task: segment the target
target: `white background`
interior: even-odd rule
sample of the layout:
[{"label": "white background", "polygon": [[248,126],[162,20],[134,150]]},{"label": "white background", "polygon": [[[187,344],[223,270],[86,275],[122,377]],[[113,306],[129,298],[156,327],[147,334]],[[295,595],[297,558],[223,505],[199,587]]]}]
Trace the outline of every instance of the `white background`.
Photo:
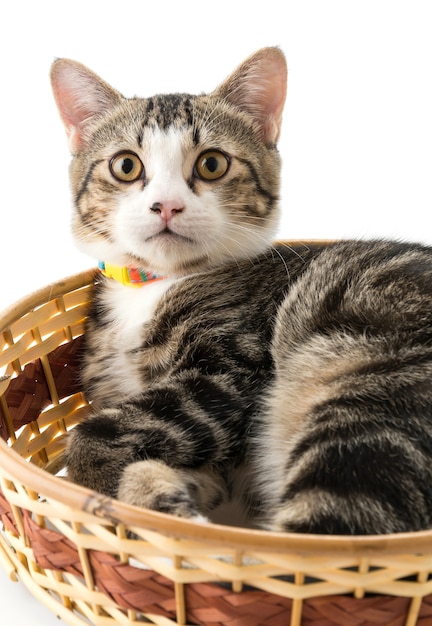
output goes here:
[{"label": "white background", "polygon": [[[280,148],[283,158],[283,217],[279,235],[286,238],[394,237],[432,243],[432,3],[427,0],[315,0],[261,0],[257,2],[230,1],[107,0],[30,0],[4,3],[1,10],[0,65],[1,94],[0,127],[1,234],[0,255],[0,310],[39,286],[94,265],[94,261],[75,251],[69,233],[70,206],[67,173],[69,159],[64,132],[52,99],[48,75],[54,57],[70,57],[83,62],[127,96],[170,91],[200,92],[213,90],[245,57],[262,46],[279,45],[287,56],[289,68],[288,99]],[[0,572],[0,619],[3,626],[51,626],[60,622],[30,597],[21,584],[14,585]]]}]

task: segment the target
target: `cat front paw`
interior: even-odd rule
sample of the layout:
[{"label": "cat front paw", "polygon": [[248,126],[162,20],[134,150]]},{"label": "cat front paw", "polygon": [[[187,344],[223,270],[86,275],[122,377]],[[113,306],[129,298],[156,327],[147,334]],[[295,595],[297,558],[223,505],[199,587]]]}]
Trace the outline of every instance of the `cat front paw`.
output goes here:
[{"label": "cat front paw", "polygon": [[123,472],[118,489],[118,498],[129,504],[205,523],[209,521],[199,510],[196,497],[199,487],[193,477],[189,477],[186,470],[180,470],[170,467],[161,461],[147,460],[133,463],[127,466]]}]

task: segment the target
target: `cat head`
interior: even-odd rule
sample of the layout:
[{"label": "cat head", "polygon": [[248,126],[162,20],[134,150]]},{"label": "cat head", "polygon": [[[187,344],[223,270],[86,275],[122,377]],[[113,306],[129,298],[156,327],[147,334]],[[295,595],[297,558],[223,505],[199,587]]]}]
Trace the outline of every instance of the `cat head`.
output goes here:
[{"label": "cat head", "polygon": [[148,98],[126,98],[80,63],[65,59],[55,61],[51,70],[53,93],[67,133],[72,159],[70,170],[74,205],[73,232],[79,246],[92,257],[119,265],[133,265],[158,273],[182,275],[257,255],[269,246],[275,234],[279,216],[280,162],[276,144],[279,137],[286,90],[287,74],[285,58],[278,48],[266,48],[257,52],[238,67],[236,71],[210,94],[193,96],[185,94],[160,95]]}]

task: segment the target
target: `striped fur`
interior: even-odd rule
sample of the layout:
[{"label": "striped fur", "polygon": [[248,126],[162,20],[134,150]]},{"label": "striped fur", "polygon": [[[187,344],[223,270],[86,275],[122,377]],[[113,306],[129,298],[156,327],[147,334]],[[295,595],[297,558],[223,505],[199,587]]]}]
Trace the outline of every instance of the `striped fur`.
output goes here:
[{"label": "striped fur", "polygon": [[[237,499],[243,507],[243,521],[274,530],[340,534],[387,533],[432,527],[432,249],[424,246],[383,241],[353,241],[293,248],[271,244],[278,218],[279,158],[275,145],[279,136],[287,71],[281,51],[265,48],[249,58],[212,94],[197,96],[179,94],[127,100],[79,63],[57,60],[52,69],[53,89],[72,149],[71,181],[75,201],[74,232],[79,244],[90,254],[113,263],[134,264],[170,277],[137,290],[100,278],[89,314],[82,377],[94,407],[92,414],[71,432],[67,455],[69,475],[74,481],[130,503],[199,520],[212,519],[225,504]],[[120,151],[133,152],[144,167],[133,182],[118,181],[109,165]],[[203,179],[198,172],[199,158],[209,150],[217,150],[228,170],[214,180]]]}]

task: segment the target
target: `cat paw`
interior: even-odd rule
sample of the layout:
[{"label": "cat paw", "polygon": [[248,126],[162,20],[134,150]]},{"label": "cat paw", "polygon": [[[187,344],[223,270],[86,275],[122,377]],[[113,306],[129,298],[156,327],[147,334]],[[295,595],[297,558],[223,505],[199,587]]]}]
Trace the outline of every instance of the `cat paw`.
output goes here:
[{"label": "cat paw", "polygon": [[148,460],[133,463],[126,467],[122,475],[118,491],[118,499],[132,505],[190,519],[202,523],[208,522],[207,518],[200,513],[194,495],[198,488],[194,480],[189,478],[186,470],[178,470],[170,467],[160,461]]}]

